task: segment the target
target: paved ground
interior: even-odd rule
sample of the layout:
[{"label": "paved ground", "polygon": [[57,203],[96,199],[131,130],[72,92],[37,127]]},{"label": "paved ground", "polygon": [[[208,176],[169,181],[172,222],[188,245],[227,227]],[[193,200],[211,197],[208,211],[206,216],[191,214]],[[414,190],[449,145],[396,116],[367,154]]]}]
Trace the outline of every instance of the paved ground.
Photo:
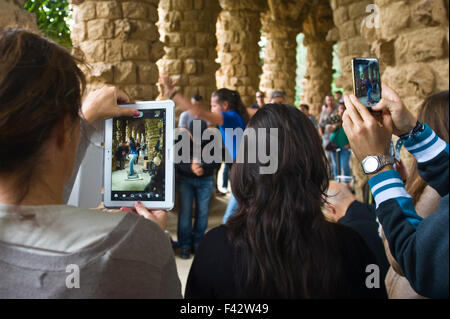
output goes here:
[{"label": "paved ground", "polygon": [[127,176],[129,172],[129,159],[126,160],[125,168],[122,170],[117,170],[112,173],[112,190],[131,191],[143,191],[148,183],[150,182],[150,176],[147,172],[143,172],[144,166],[143,156],[141,155],[139,158],[138,164],[134,165],[133,169],[137,174],[138,178],[134,179],[128,179]]},{"label": "paved ground", "polygon": [[[210,213],[208,223],[208,227],[207,231],[221,224],[224,212],[228,201],[229,195],[225,197],[216,197],[215,194],[211,200],[210,209]],[[184,296],[185,287],[187,278],[193,259],[194,255],[191,255],[191,258],[187,260],[181,259],[179,256],[179,249],[175,250],[176,261],[178,272],[182,286],[182,291]],[[178,216],[175,208],[168,216],[167,230],[170,232],[172,239],[177,240],[177,218]]]},{"label": "paved ground", "polygon": [[[208,226],[207,231],[221,224],[224,213],[228,202],[229,192],[225,197],[219,197],[213,194],[210,204],[210,212],[208,222]],[[177,268],[180,279],[182,286],[182,291],[184,296],[185,287],[190,268],[193,260],[194,255],[191,255],[191,258],[187,260],[181,259],[179,256],[179,249],[175,249],[175,253]],[[168,217],[167,228],[173,240],[177,241],[177,223],[178,219],[177,204],[176,204],[175,208],[170,212]],[[222,169],[218,173],[219,179],[219,185],[221,185],[222,175]]]}]

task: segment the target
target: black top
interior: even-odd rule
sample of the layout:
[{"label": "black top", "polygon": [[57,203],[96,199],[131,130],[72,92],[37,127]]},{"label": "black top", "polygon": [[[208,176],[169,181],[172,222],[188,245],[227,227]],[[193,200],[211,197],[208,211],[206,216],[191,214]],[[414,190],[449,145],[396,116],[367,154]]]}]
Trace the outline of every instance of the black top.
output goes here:
[{"label": "black top", "polygon": [[[201,240],[191,267],[186,286],[185,298],[190,299],[199,298],[208,299],[261,298],[257,295],[238,295],[234,280],[234,266],[236,262],[232,244],[227,237],[228,228],[224,224],[209,231]],[[375,264],[376,260],[362,238],[356,232],[345,226],[330,223],[330,228],[335,234],[339,249],[339,253],[343,255],[344,264],[340,265],[344,271],[346,278],[339,278],[340,288],[330,294],[336,298],[387,298],[383,280],[380,280],[381,288],[367,289],[366,284],[366,279],[372,272],[366,273],[366,267],[371,264]],[[335,268],[340,266],[331,263],[329,267]]]},{"label": "black top", "polygon": [[344,217],[340,218],[338,222],[351,228],[359,233],[363,238],[377,259],[380,270],[383,280],[384,280],[390,265],[387,259],[383,243],[378,231],[379,225],[376,220],[375,208],[374,206],[359,202],[355,200],[349,207]]},{"label": "black top", "polygon": [[[195,146],[200,147],[201,155],[201,161],[200,165],[202,168],[204,173],[200,176],[198,176],[192,171],[191,166],[193,159],[194,144],[191,138],[190,143],[190,160],[186,163],[182,161],[175,165],[176,171],[177,176],[183,177],[194,178],[198,178],[209,177],[213,175],[216,169],[220,169],[221,162],[219,163],[214,162],[210,163],[205,163],[204,159],[207,154],[204,151],[205,146],[209,143],[213,141],[212,135],[209,140],[203,140]],[[206,128],[206,122],[202,120],[202,132],[201,130],[202,136]],[[191,122],[190,128],[191,132],[193,131],[192,124]],[[178,143],[181,140],[177,140]]]}]

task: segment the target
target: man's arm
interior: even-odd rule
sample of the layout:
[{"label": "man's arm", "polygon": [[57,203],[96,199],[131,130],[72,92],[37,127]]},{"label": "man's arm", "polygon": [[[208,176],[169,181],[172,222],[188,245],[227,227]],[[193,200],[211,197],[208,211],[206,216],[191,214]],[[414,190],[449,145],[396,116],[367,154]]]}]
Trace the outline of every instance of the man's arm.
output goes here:
[{"label": "man's arm", "polygon": [[377,175],[369,180],[369,184],[375,199],[377,208],[376,212],[381,223],[392,253],[409,281],[416,292],[424,296],[432,298],[448,298],[448,277],[449,271],[448,256],[448,194],[441,200],[439,210],[424,220],[416,213],[411,196],[406,192],[399,173],[393,170],[388,170]]},{"label": "man's arm", "polygon": [[[441,201],[438,211],[424,220],[416,213],[411,196],[407,193],[399,173],[394,170],[388,165],[380,171],[373,174],[369,180],[369,184],[377,207],[376,212],[382,225],[393,256],[398,261],[411,285],[418,293],[424,296],[434,298],[448,298],[449,257],[448,240],[448,193]],[[391,90],[384,85],[383,90],[385,95],[376,109],[381,110],[384,104],[389,108],[382,113],[382,126],[375,119],[359,101],[353,96],[345,98],[347,108],[344,114],[344,128],[356,157],[361,161],[367,156],[374,155],[389,155],[390,140],[392,132],[398,136],[410,132],[414,127],[417,120],[404,106],[398,96]],[[442,146],[438,139],[427,137],[423,139],[416,139],[405,144],[409,149],[415,151],[416,155],[422,153],[425,157],[418,156],[418,160],[430,167],[429,170],[434,171],[443,165],[435,165],[444,159],[447,163],[446,171],[440,171],[443,175],[448,176],[448,145]],[[434,174],[428,174],[428,183],[436,183],[437,179],[429,178]],[[437,184],[445,184],[439,180]],[[441,187],[441,191],[445,191],[445,187]],[[430,149],[435,151],[432,155]],[[441,145],[438,149],[435,145]]]}]

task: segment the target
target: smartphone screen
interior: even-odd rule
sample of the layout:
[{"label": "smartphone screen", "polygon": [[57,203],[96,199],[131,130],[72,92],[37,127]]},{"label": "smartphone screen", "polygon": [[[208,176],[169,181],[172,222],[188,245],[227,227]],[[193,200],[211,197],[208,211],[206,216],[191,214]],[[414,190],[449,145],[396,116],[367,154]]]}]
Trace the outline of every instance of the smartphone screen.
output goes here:
[{"label": "smartphone screen", "polygon": [[354,91],[354,95],[360,100],[362,104],[366,106],[369,110],[380,101],[381,97],[381,88],[379,68],[379,64],[377,58],[354,58],[352,61],[353,79]]}]

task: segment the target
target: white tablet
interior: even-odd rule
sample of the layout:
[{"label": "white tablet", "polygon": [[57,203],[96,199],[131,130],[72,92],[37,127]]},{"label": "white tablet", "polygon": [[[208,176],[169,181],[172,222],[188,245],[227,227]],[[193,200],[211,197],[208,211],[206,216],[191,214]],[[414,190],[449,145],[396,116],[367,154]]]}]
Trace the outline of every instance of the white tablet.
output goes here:
[{"label": "white tablet", "polygon": [[123,117],[106,120],[105,125],[104,198],[104,206],[108,208],[127,207],[133,207],[135,202],[139,200],[148,208],[155,209],[172,209],[174,205],[174,163],[173,159],[174,105],[173,100],[165,101],[136,102],[136,104],[120,105],[120,107],[132,107],[140,110],[140,115],[136,117]]}]

